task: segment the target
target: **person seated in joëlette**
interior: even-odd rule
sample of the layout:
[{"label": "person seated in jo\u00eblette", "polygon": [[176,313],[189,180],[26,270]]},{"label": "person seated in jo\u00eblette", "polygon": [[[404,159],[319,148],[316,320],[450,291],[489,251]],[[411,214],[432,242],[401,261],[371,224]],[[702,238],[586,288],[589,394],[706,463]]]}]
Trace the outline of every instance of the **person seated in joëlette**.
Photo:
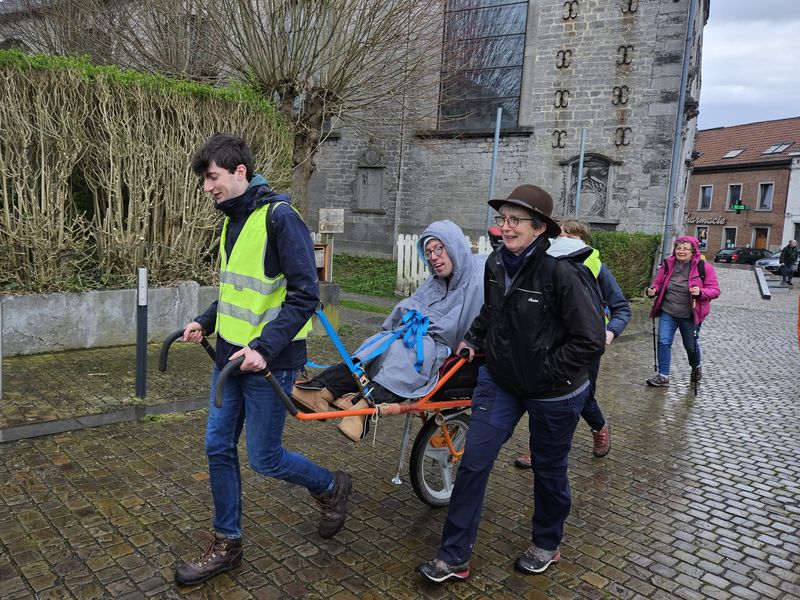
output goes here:
[{"label": "person seated in jo\u00eblette", "polygon": [[[354,364],[361,368],[369,381],[368,387],[373,404],[394,403],[421,397],[430,392],[438,382],[440,367],[453,352],[479,311],[483,301],[483,273],[486,256],[473,255],[463,232],[454,222],[445,220],[432,223],[421,234],[417,246],[418,256],[427,263],[430,274],[412,296],[398,303],[382,325],[381,331],[364,341],[352,357]],[[338,409],[365,408],[369,406],[347,364],[339,362],[305,382],[296,384],[292,391],[292,400],[302,411],[323,412]],[[358,441],[366,434],[366,416],[354,416],[343,418],[338,428],[349,440]]]}]

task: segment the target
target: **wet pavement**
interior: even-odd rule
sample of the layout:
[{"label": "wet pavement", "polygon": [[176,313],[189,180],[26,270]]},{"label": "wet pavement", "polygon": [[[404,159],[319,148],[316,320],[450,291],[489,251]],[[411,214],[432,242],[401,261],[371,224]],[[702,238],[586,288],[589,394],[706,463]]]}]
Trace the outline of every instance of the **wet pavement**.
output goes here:
[{"label": "wet pavement", "polygon": [[[723,294],[715,303],[700,336],[705,375],[695,396],[689,382],[689,369],[678,340],[673,349],[672,386],[660,390],[643,385],[653,371],[653,346],[646,304],[635,304],[633,323],[604,356],[598,395],[612,431],[612,452],[603,459],[592,458],[590,429],[580,423],[570,460],[573,507],[566,526],[560,563],[539,576],[521,575],[513,570],[513,560],[528,545],[533,474],[511,466],[514,458],[525,450],[527,434],[524,422],[503,450],[492,474],[468,581],[435,586],[424,584],[413,571],[417,563],[434,555],[446,510],[429,508],[413,495],[405,465],[400,486],[393,485],[403,418],[381,419],[375,443],[349,444],[331,423],[288,421],[284,444],[330,468],[350,470],[355,480],[346,527],[331,541],[316,534],[317,512],[305,491],[243,469],[245,559],[240,569],[189,589],[173,584],[173,568],[204,544],[212,513],[203,440],[210,361],[198,347],[176,345],[166,374],[156,372],[157,343],[150,348],[147,397],[134,397],[135,350],[129,347],[4,359],[4,396],[0,403],[0,570],[0,598],[475,598],[800,598],[800,389],[796,290],[776,289],[771,301],[760,300],[752,270],[718,268]],[[343,340],[351,349],[383,318],[345,310]],[[333,349],[324,338],[312,339],[312,360],[332,361]]]}]

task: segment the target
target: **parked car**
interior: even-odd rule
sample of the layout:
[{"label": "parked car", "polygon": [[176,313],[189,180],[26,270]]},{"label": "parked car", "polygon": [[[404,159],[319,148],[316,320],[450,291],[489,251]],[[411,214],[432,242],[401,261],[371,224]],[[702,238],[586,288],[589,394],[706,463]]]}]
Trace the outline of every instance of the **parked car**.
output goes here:
[{"label": "parked car", "polygon": [[735,249],[729,248],[723,248],[717,252],[714,258],[714,262],[718,262],[731,263],[731,257]]},{"label": "parked car", "polygon": [[[761,268],[774,275],[781,275],[779,260],[781,252],[780,250],[775,252],[769,257],[759,259],[755,262],[755,266]],[[800,277],[800,261],[796,264],[795,275]]]},{"label": "parked car", "polygon": [[769,257],[771,253],[768,250],[764,249],[742,247],[740,248],[734,248],[729,262],[737,264],[754,264],[759,259]]}]

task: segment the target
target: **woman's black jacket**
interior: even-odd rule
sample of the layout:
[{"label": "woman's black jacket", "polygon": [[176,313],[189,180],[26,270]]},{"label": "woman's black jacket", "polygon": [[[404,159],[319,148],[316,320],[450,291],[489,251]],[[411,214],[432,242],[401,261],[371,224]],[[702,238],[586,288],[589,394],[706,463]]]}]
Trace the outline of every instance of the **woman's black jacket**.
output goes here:
[{"label": "woman's black jacket", "polygon": [[[496,382],[509,392],[530,399],[554,399],[570,394],[587,381],[587,366],[604,352],[605,344],[605,329],[603,316],[595,305],[577,270],[586,267],[567,257],[557,259],[545,254],[551,243],[544,238],[532,251],[506,290],[506,274],[501,255],[501,248],[492,253],[487,260],[484,278],[484,304],[464,340],[476,349],[483,348],[486,355],[486,365]],[[554,269],[541,268],[545,261],[555,261]],[[552,281],[542,281],[548,271],[552,274]]]}]

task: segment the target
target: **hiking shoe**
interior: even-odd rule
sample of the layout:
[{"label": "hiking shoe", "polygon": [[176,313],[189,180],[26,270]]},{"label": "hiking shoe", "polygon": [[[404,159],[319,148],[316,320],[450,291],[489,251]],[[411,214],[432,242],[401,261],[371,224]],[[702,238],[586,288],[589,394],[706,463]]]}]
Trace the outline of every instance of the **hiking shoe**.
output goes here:
[{"label": "hiking shoe", "polygon": [[526,454],[515,459],[514,465],[519,468],[525,469],[529,469],[532,467],[531,454],[530,452]]},{"label": "hiking shoe", "polygon": [[527,573],[536,574],[544,572],[551,564],[556,563],[560,560],[560,550],[548,551],[531,544],[525,552],[516,559],[515,566],[518,570]]},{"label": "hiking shoe", "polygon": [[304,412],[327,412],[332,410],[331,405],[335,399],[333,395],[327,388],[323,387],[318,389],[308,388],[304,385],[301,387],[296,384],[293,388],[291,394],[291,399],[293,403],[300,410]]},{"label": "hiking shoe", "polygon": [[700,381],[702,378],[702,368],[701,366],[697,366],[692,368],[690,379],[691,382]]},{"label": "hiking shoe", "polygon": [[647,385],[654,387],[665,387],[669,386],[669,377],[665,376],[661,374],[656,374],[646,381]]},{"label": "hiking shoe", "polygon": [[229,539],[214,531],[208,546],[202,555],[178,567],[175,573],[175,580],[179,585],[186,586],[195,585],[205,581],[217,575],[231,570],[239,566],[242,560],[242,539]]},{"label": "hiking shoe", "polygon": [[[340,432],[346,437],[352,441],[357,443],[365,437],[369,429],[369,421],[366,415],[354,416],[344,417],[337,427]],[[369,408],[368,402],[362,398],[350,407],[353,409],[364,409]]]},{"label": "hiking shoe", "polygon": [[318,530],[320,537],[326,539],[332,537],[342,529],[346,519],[348,498],[352,485],[352,479],[350,475],[341,471],[334,472],[334,488],[331,492],[327,492],[315,497],[322,514],[319,524]]},{"label": "hiking shoe", "polygon": [[440,583],[448,579],[453,578],[463,580],[469,577],[469,563],[457,565],[450,565],[439,559],[433,559],[422,563],[415,568],[416,572],[425,579],[435,583]]},{"label": "hiking shoe", "polygon": [[596,457],[602,457],[607,455],[610,450],[610,432],[607,424],[598,431],[592,431],[593,439],[593,455]]}]

